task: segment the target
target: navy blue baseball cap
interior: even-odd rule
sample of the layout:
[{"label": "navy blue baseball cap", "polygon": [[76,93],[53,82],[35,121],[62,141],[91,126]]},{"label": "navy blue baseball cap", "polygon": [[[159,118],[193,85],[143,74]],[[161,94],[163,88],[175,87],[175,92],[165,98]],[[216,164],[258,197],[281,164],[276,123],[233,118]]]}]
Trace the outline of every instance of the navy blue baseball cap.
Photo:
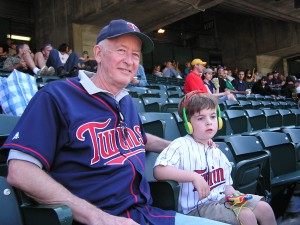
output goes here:
[{"label": "navy blue baseball cap", "polygon": [[102,29],[98,35],[96,44],[105,39],[108,39],[116,37],[123,35],[128,34],[134,35],[140,39],[142,43],[142,50],[140,50],[144,53],[148,53],[152,51],[154,46],[153,42],[152,41],[148,36],[141,32],[140,31],[138,27],[132,23],[121,19],[117,20],[113,20],[106,26]]}]

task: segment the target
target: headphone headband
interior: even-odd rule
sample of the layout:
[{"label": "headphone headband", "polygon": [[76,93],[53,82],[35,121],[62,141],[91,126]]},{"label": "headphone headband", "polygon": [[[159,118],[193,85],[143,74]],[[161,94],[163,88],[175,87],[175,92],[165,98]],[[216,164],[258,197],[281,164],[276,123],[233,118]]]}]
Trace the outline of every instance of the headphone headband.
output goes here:
[{"label": "headphone headband", "polygon": [[[192,134],[193,132],[193,128],[191,124],[188,120],[186,113],[186,107],[188,103],[192,97],[198,94],[202,94],[204,93],[198,90],[197,90],[192,92],[191,92],[186,95],[186,98],[183,103],[182,115],[184,123],[185,128],[188,134]],[[218,128],[219,130],[222,129],[223,125],[223,122],[221,116],[221,111],[219,106],[217,103],[217,112]]]}]

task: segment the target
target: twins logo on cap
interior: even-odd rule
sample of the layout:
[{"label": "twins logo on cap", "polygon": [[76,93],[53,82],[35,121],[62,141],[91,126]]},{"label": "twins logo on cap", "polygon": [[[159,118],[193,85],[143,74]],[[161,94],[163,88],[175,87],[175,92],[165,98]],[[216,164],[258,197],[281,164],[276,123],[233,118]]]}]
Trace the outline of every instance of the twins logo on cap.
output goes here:
[{"label": "twins logo on cap", "polygon": [[134,31],[136,31],[140,32],[139,28],[135,25],[133,23],[127,22],[127,26]]}]

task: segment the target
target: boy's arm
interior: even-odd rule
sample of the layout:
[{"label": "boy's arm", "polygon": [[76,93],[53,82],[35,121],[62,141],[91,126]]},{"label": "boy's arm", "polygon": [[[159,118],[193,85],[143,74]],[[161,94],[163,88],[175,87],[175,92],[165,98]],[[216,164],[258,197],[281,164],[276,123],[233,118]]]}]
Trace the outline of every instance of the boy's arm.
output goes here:
[{"label": "boy's arm", "polygon": [[159,165],[154,168],[154,177],[158,180],[172,180],[176,181],[180,183],[191,182],[193,185],[196,191],[198,191],[199,199],[202,199],[208,196],[210,192],[210,189],[207,183],[203,177],[199,174],[195,172],[191,171],[183,170],[175,168],[176,167]]}]

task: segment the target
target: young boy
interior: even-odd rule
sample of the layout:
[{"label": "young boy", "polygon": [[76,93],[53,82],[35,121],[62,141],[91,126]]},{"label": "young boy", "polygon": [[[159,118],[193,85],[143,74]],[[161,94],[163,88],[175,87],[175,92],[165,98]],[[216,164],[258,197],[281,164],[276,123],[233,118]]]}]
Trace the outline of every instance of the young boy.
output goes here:
[{"label": "young boy", "polygon": [[217,107],[218,107],[216,98],[210,94],[202,94],[198,92],[191,92],[183,98],[179,104],[178,110],[180,117],[186,122],[190,123],[188,130],[190,134],[176,139],[166,148],[161,152],[156,161],[154,169],[154,175],[157,180],[175,180],[180,184],[179,205],[179,209],[185,214],[207,218],[231,224],[255,225],[258,223],[261,225],[275,225],[276,223],[273,211],[269,204],[261,200],[261,196],[252,195],[252,199],[248,200],[242,208],[240,204],[233,207],[228,203],[224,203],[227,195],[229,196],[240,193],[232,187],[232,179],[230,175],[232,167],[225,155],[219,149],[208,144],[209,140],[216,134],[218,128]]}]

